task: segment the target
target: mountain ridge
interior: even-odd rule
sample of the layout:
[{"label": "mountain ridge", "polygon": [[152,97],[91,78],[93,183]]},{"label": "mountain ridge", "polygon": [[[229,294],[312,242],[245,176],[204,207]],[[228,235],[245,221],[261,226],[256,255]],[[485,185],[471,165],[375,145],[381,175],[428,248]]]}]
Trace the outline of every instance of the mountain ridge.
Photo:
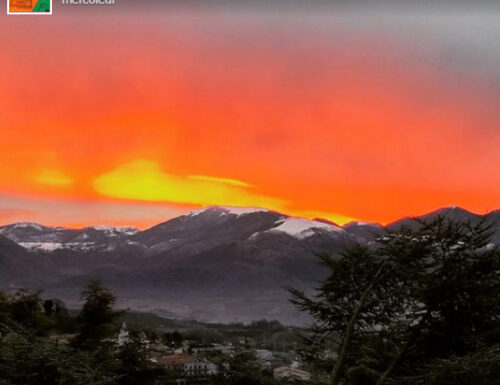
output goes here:
[{"label": "mountain ridge", "polygon": [[[174,218],[142,231],[116,230],[112,227],[88,227],[81,229],[69,229],[32,224],[13,224],[0,227],[0,269],[4,269],[1,286],[8,291],[24,285],[33,290],[44,290],[44,294],[60,297],[70,305],[77,306],[81,289],[91,279],[99,278],[117,294],[121,305],[137,310],[210,321],[229,322],[236,320],[247,321],[263,318],[279,320],[286,323],[302,323],[306,321],[288,302],[287,292],[282,288],[292,286],[308,291],[325,276],[325,271],[314,256],[319,252],[340,253],[347,245],[356,242],[369,243],[385,231],[405,226],[414,226],[417,222],[410,218],[403,218],[385,227],[378,224],[354,222],[341,226],[322,220],[311,220],[293,217],[273,211],[255,208],[208,207]],[[473,221],[485,217],[494,219],[499,230],[500,210],[482,216],[454,207],[437,210],[420,217],[430,219],[438,215],[449,215],[456,218]],[[500,230],[494,241],[500,245]]]}]

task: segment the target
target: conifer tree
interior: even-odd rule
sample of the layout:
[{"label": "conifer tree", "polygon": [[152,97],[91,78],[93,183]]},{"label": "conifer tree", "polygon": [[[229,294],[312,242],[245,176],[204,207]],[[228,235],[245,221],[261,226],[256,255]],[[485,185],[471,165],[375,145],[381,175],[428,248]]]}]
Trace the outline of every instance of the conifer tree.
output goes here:
[{"label": "conifer tree", "polygon": [[85,302],[77,319],[79,332],[74,341],[74,345],[80,348],[88,350],[93,350],[107,346],[107,341],[115,336],[118,327],[117,321],[122,313],[113,309],[116,300],[113,294],[109,290],[104,287],[100,281],[95,280],[89,283],[82,294],[82,298]]},{"label": "conifer tree", "polygon": [[416,230],[405,228],[384,234],[370,247],[351,246],[338,260],[323,256],[322,261],[329,269],[329,277],[320,284],[315,296],[310,298],[294,289],[292,301],[301,309],[311,314],[315,321],[313,328],[315,342],[335,338],[339,345],[331,378],[331,384],[355,383],[383,385],[396,378],[398,384],[410,379],[410,384],[428,376],[435,362],[447,362],[452,357],[476,357],[476,353],[496,346],[500,341],[500,251],[491,243],[492,227],[482,221],[473,224],[454,221],[444,217],[438,217],[428,223],[420,222]]}]

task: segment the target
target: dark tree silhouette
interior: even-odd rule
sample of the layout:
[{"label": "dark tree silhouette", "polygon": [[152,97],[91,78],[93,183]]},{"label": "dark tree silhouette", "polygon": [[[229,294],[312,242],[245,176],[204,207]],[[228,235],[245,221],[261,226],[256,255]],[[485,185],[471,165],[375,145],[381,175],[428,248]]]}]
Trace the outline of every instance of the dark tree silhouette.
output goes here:
[{"label": "dark tree silhouette", "polygon": [[94,350],[106,346],[106,341],[114,337],[118,328],[117,320],[122,313],[113,309],[116,300],[113,294],[109,290],[104,287],[100,281],[91,281],[82,294],[82,298],[85,302],[77,319],[79,332],[74,341],[74,345],[80,348],[88,350]]},{"label": "dark tree silhouette", "polygon": [[338,343],[337,356],[330,378],[333,385],[347,382],[381,385],[396,377],[400,383],[409,378],[413,381],[427,375],[435,361],[474,354],[499,342],[500,312],[500,252],[490,241],[492,236],[491,227],[481,221],[475,224],[457,222],[444,217],[438,217],[429,223],[420,222],[416,230],[406,228],[385,234],[369,247],[356,245],[349,248],[336,259],[322,255],[322,261],[329,269],[329,277],[320,284],[314,297],[309,297],[296,290],[292,290],[292,302],[314,317],[312,341],[321,349],[321,342],[330,339]]}]

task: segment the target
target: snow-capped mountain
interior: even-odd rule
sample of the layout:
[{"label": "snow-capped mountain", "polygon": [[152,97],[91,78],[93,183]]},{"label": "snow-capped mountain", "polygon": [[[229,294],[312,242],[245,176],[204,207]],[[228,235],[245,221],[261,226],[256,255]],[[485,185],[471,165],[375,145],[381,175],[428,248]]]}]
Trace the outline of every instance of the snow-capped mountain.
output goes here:
[{"label": "snow-capped mountain", "polygon": [[130,238],[149,247],[153,253],[163,252],[174,249],[195,249],[199,251],[221,243],[228,242],[243,241],[256,238],[263,233],[270,232],[277,234],[285,234],[298,239],[304,239],[320,233],[328,233],[335,235],[344,232],[341,228],[321,222],[298,218],[294,218],[277,212],[261,209],[222,207],[211,207],[195,211],[140,232]]},{"label": "snow-capped mountain", "polygon": [[220,207],[210,207],[194,211],[143,231],[130,227],[98,226],[87,227],[82,229],[71,229],[60,227],[49,227],[34,223],[17,223],[0,227],[0,234],[28,249],[51,252],[58,249],[91,250],[104,242],[109,242],[113,240],[120,240],[142,244],[156,252],[168,249],[174,244],[190,240],[194,232],[199,239],[200,232],[219,239],[229,239],[255,237],[264,232],[282,233],[300,239],[304,239],[319,234],[332,234],[346,232],[342,228],[324,221],[290,217],[286,215],[264,209],[254,208]]},{"label": "snow-capped mountain", "polygon": [[[302,322],[298,312],[288,303],[288,293],[282,288],[291,286],[308,290],[326,273],[314,255],[321,252],[339,253],[351,242],[369,243],[387,229],[377,224],[354,222],[341,227],[322,219],[311,220],[292,217],[273,211],[255,208],[210,207],[191,212],[142,231],[136,229],[95,226],[77,230],[23,223],[0,227],[0,270],[1,286],[8,287],[24,285],[64,299],[71,305],[77,305],[81,288],[91,279],[99,277],[116,293],[122,305],[139,310],[173,313],[183,316],[219,321],[246,321],[258,318],[278,319],[284,322]],[[446,208],[422,217],[428,220],[439,214],[462,220],[477,220],[482,217],[458,208]],[[406,218],[388,226],[391,230],[404,226],[415,226],[416,221]],[[487,215],[500,226],[500,215],[498,211]],[[499,233],[494,241],[500,243]]]},{"label": "snow-capped mountain", "polygon": [[0,234],[19,244],[27,249],[45,252],[51,252],[60,249],[67,249],[83,251],[86,250],[94,250],[115,239],[124,239],[138,232],[138,229],[129,227],[98,226],[81,229],[70,229],[59,227],[49,227],[34,223],[16,223],[9,225],[0,227]]}]

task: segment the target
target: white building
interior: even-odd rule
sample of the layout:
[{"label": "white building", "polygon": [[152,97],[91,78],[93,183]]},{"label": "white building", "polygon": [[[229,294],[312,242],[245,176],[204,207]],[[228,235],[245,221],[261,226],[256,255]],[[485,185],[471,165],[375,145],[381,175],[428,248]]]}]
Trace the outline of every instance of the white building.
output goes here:
[{"label": "white building", "polygon": [[123,322],[122,326],[118,335],[117,341],[117,345],[119,346],[123,346],[129,342],[130,340],[130,336],[125,322]]},{"label": "white building", "polygon": [[159,358],[158,363],[175,372],[180,376],[200,376],[215,375],[219,373],[218,366],[207,360],[202,360],[190,355],[184,354],[175,354],[170,356]]}]

